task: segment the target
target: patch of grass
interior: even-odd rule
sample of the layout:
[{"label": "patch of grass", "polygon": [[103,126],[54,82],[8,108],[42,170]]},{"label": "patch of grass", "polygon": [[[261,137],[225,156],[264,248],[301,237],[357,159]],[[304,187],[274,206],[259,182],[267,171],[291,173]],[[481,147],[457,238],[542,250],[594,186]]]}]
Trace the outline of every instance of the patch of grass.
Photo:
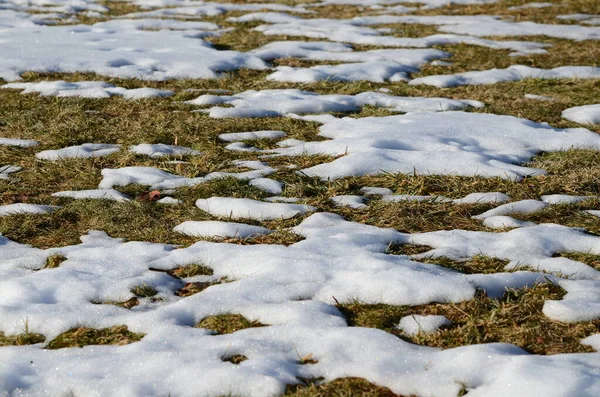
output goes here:
[{"label": "patch of grass", "polygon": [[232,355],[226,355],[221,358],[223,362],[229,362],[233,364],[238,365],[242,362],[247,360],[248,358],[244,355],[239,354],[236,354]]},{"label": "patch of grass", "polygon": [[49,269],[58,268],[62,262],[63,262],[68,259],[63,255],[57,254],[56,254],[49,256],[46,260],[46,265],[45,263],[44,269]]},{"label": "patch of grass", "polygon": [[57,349],[75,347],[82,347],[90,345],[124,345],[139,341],[143,338],[144,334],[130,332],[125,325],[121,325],[108,328],[96,329],[85,327],[74,328],[59,335],[56,338],[49,342],[46,348],[51,349]]},{"label": "patch of grass", "polygon": [[[393,333],[406,340],[417,344],[445,348],[493,342],[512,343],[534,354],[552,354],[586,352],[593,351],[590,347],[579,343],[580,339],[600,331],[600,320],[566,324],[548,319],[541,311],[544,301],[561,299],[565,292],[560,287],[550,284],[542,284],[534,287],[520,290],[508,290],[500,300],[492,299],[480,292],[472,300],[459,303],[440,303],[411,307],[380,304],[372,305],[357,303],[342,304],[338,307],[347,318],[349,325],[356,326],[377,328]],[[401,318],[412,314],[427,315],[444,315],[454,323],[451,327],[441,329],[434,333],[410,336],[395,328]]]},{"label": "patch of grass", "polygon": [[2,332],[0,332],[0,346],[20,346],[41,343],[45,341],[45,337],[42,335],[37,333],[25,332],[20,334],[7,336]]},{"label": "patch of grass", "polygon": [[201,320],[195,327],[208,329],[213,331],[218,334],[226,334],[235,332],[243,329],[266,326],[257,321],[249,320],[238,314],[223,314],[221,315],[207,317]]},{"label": "patch of grass", "polygon": [[167,272],[170,275],[177,278],[188,278],[200,275],[213,275],[213,269],[205,265],[197,263],[187,265],[178,267]]},{"label": "patch of grass", "polygon": [[400,397],[387,388],[382,386],[377,385],[361,378],[342,378],[334,380],[330,382],[322,382],[323,378],[315,379],[301,379],[302,383],[287,386],[285,396],[302,397],[347,397],[351,396],[374,397]]},{"label": "patch of grass", "polygon": [[195,282],[188,282],[181,288],[175,292],[175,295],[182,297],[190,296],[201,292],[210,287],[214,285],[220,284],[227,281],[223,278],[217,281]]},{"label": "patch of grass", "polygon": [[131,289],[131,292],[138,297],[150,297],[155,296],[158,292],[156,288],[150,285],[141,285],[135,287]]}]

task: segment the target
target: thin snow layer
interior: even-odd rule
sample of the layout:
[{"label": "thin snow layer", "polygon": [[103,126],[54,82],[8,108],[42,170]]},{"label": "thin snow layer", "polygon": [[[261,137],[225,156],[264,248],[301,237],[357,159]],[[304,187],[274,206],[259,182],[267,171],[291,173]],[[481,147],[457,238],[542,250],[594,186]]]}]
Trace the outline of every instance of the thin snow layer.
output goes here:
[{"label": "thin snow layer", "polygon": [[535,200],[523,200],[519,201],[505,204],[487,211],[478,215],[472,217],[478,219],[485,219],[494,216],[499,216],[517,214],[527,214],[536,212],[546,208],[549,204],[543,201]]},{"label": "thin snow layer", "polygon": [[568,20],[574,20],[590,25],[600,25],[600,15],[588,14],[582,14],[580,13],[578,14],[559,15],[555,18],[559,19]]},{"label": "thin snow layer", "polygon": [[178,205],[182,203],[182,201],[171,197],[165,197],[163,198],[158,200],[157,203],[167,205]]},{"label": "thin snow layer", "polygon": [[70,191],[64,191],[53,193],[52,196],[57,197],[67,197],[77,199],[101,199],[121,202],[126,201],[130,201],[130,198],[126,195],[116,190],[112,189],[94,189],[90,190]]},{"label": "thin snow layer", "polygon": [[596,27],[586,27],[578,25],[542,24],[527,21],[525,22],[515,22],[504,20],[486,20],[479,22],[450,24],[436,23],[444,26],[437,27],[440,31],[477,36],[535,36],[542,35],[555,38],[568,39],[577,41],[588,40],[596,40],[600,39],[600,28]]},{"label": "thin snow layer", "polygon": [[521,65],[513,65],[505,69],[495,69],[480,71],[476,71],[447,75],[433,75],[414,79],[409,82],[410,85],[418,85],[423,84],[438,87],[451,87],[465,85],[483,85],[494,84],[502,82],[511,82],[518,81],[529,78],[538,79],[555,79],[559,78],[578,79],[596,79],[600,78],[600,68],[596,67],[580,66],[568,66],[551,69],[545,69],[533,68]]},{"label": "thin snow layer", "polygon": [[338,81],[342,82],[355,81],[369,81],[378,83],[382,83],[388,81],[394,82],[403,81],[409,81],[411,73],[418,72],[418,69],[399,64],[392,62],[365,62],[363,63],[356,63],[336,65],[320,65],[307,68],[298,68],[287,66],[280,66],[276,68],[276,71],[266,77],[267,80],[286,82],[297,82],[308,83],[322,81]]},{"label": "thin snow layer", "polygon": [[[131,184],[150,185],[152,189],[172,189],[187,186],[193,186],[207,182],[216,179],[221,179],[229,177],[244,180],[256,179],[269,174],[276,170],[269,167],[260,167],[251,171],[237,173],[225,172],[214,172],[202,177],[189,178],[177,175],[152,167],[142,167],[134,166],[115,169],[102,169],[103,178],[98,187],[105,190],[114,186],[125,186]],[[238,166],[245,166],[242,162]],[[256,163],[263,164],[257,161]]]},{"label": "thin snow layer", "polygon": [[583,201],[588,200],[598,199],[598,196],[578,196],[559,194],[554,194],[552,195],[545,195],[541,196],[541,200],[549,204],[571,204],[578,203]]},{"label": "thin snow layer", "polygon": [[60,80],[58,81],[47,81],[36,83],[11,83],[3,85],[0,88],[7,89],[18,89],[23,90],[22,94],[38,93],[43,96],[71,97],[90,98],[100,99],[115,96],[122,96],[126,99],[159,98],[173,95],[173,91],[149,88],[127,89],[122,87],[118,87],[102,81],[92,81],[70,82]]},{"label": "thin snow layer", "polygon": [[230,11],[258,11],[262,10],[281,11],[285,11],[299,13],[307,13],[308,11],[299,5],[294,7],[281,4],[266,3],[251,4],[243,4],[207,2],[183,0],[135,0],[132,2],[143,8],[168,7],[145,12],[131,13],[123,16],[127,18],[144,18],[149,17],[153,18],[176,17],[188,17],[217,16]]},{"label": "thin snow layer", "polygon": [[556,99],[552,97],[539,95],[531,94],[526,94],[525,93],[524,98],[533,100],[548,101],[555,101]]},{"label": "thin snow layer", "polygon": [[486,217],[483,221],[483,225],[490,228],[495,229],[514,228],[535,226],[535,223],[526,221],[518,220],[509,216],[501,215],[495,215]]},{"label": "thin snow layer", "polygon": [[67,147],[62,149],[54,150],[48,150],[36,153],[36,158],[44,160],[60,160],[72,158],[86,158],[107,156],[108,155],[120,151],[120,144],[104,144],[87,143],[80,145]]},{"label": "thin snow layer", "polygon": [[470,204],[493,203],[503,203],[508,201],[512,198],[504,193],[498,192],[484,192],[482,193],[472,193],[460,199],[455,199],[452,201],[456,204]]},{"label": "thin snow layer", "polygon": [[397,328],[401,330],[406,334],[411,335],[417,335],[423,333],[433,333],[443,326],[448,326],[453,323],[443,315],[409,315],[401,318]]},{"label": "thin snow layer", "polygon": [[271,203],[242,198],[214,197],[207,199],[200,199],[196,201],[196,206],[202,210],[214,216],[223,217],[228,217],[234,219],[245,219],[264,220],[287,219],[292,218],[299,215],[316,210],[316,208],[308,205],[284,203]]},{"label": "thin snow layer", "polygon": [[359,190],[366,195],[392,195],[393,193],[392,189],[377,187],[363,187]]},{"label": "thin snow layer", "polygon": [[491,4],[496,3],[498,0],[322,0],[318,3],[314,4],[314,6],[333,4],[343,4],[363,6],[374,6],[393,5],[401,3],[423,4],[428,8],[437,8],[453,4],[462,5]]},{"label": "thin snow layer", "polygon": [[311,114],[337,112],[356,112],[366,105],[386,108],[393,111],[404,112],[420,111],[425,112],[431,112],[462,109],[468,107],[484,107],[482,102],[470,100],[457,100],[442,98],[400,97],[374,92],[366,92],[355,95],[321,95],[316,93],[292,89],[273,89],[258,91],[252,90],[229,96],[203,95],[186,103],[194,105],[207,105],[228,104],[233,106],[227,108],[215,106],[209,110],[210,117],[217,118],[248,117],[275,117],[290,114]]},{"label": "thin snow layer", "polygon": [[8,146],[29,147],[36,146],[40,143],[34,140],[20,139],[10,138],[6,138],[0,137],[0,146]]},{"label": "thin snow layer", "polygon": [[600,104],[596,104],[592,105],[587,105],[569,108],[564,110],[561,116],[566,119],[577,123],[584,124],[600,124]]},{"label": "thin snow layer", "polygon": [[167,156],[201,155],[201,152],[187,147],[173,145],[161,144],[137,144],[139,145],[130,146],[129,149],[131,152],[142,155],[146,155],[153,158],[157,158]]},{"label": "thin snow layer", "polygon": [[0,216],[5,216],[17,214],[44,214],[49,213],[55,210],[60,207],[49,205],[43,205],[20,203],[16,203],[14,204],[4,205],[0,206]]},{"label": "thin snow layer", "polygon": [[556,129],[546,125],[510,116],[457,112],[438,113],[414,113],[396,116],[363,118],[357,119],[347,118],[332,120],[320,127],[319,135],[331,139],[327,141],[307,142],[296,146],[274,149],[268,152],[290,156],[323,154],[340,157],[331,162],[304,169],[303,173],[325,179],[335,179],[350,176],[371,175],[387,172],[452,175],[497,177],[519,179],[524,176],[544,174],[544,170],[515,165],[526,162],[540,151],[549,152],[577,148],[600,149],[600,137],[585,129]]},{"label": "thin snow layer", "polygon": [[508,8],[508,10],[519,10],[533,8],[543,8],[556,6],[557,5],[553,3],[543,2],[533,2],[531,3],[527,3],[520,6],[513,6]]},{"label": "thin snow layer", "polygon": [[600,217],[600,210],[587,210],[586,212],[594,216],[599,217]]},{"label": "thin snow layer", "polygon": [[91,25],[17,27],[0,30],[0,78],[10,81],[20,79],[20,74],[27,71],[44,72],[91,72],[106,76],[124,78],[138,78],[144,80],[162,80],[176,78],[216,78],[219,73],[243,68],[264,69],[268,66],[256,56],[234,51],[218,51],[200,37],[218,34],[216,25],[202,22],[188,22],[169,20],[113,20]]},{"label": "thin snow layer", "polygon": [[271,194],[278,195],[282,193],[283,191],[284,184],[278,181],[268,178],[258,178],[252,179],[249,183],[250,185],[267,192]]},{"label": "thin snow layer", "polygon": [[351,208],[358,209],[366,208],[368,206],[364,203],[365,199],[363,196],[353,195],[340,195],[331,197],[331,201],[338,207],[347,207]]},{"label": "thin snow layer", "polygon": [[231,237],[244,238],[260,235],[268,234],[272,231],[263,227],[231,222],[209,221],[186,221],[175,227],[173,230],[186,235],[198,237],[222,237],[227,238]]},{"label": "thin snow layer", "polygon": [[234,133],[227,133],[219,134],[218,137],[221,141],[228,142],[235,142],[247,140],[267,139],[274,140],[282,138],[288,135],[282,131],[267,130],[265,131],[242,132]]},{"label": "thin snow layer", "polygon": [[[373,25],[395,23],[420,23],[403,16],[390,16],[364,17],[345,20],[335,19],[305,19],[281,13],[253,13],[229,20],[240,22],[259,21],[270,23],[266,25],[260,25],[254,29],[266,35],[282,35],[300,37],[308,37],[318,39],[324,39],[335,42],[388,47],[403,47],[426,48],[438,45],[458,44],[462,43],[487,47],[497,49],[508,49],[513,51],[512,55],[518,55],[538,53],[545,53],[547,45],[542,43],[522,41],[496,41],[472,36],[449,34],[438,34],[420,38],[414,38],[398,37],[382,35],[382,31],[368,26]],[[477,17],[458,18],[454,21],[450,16],[450,23],[466,22],[466,26],[478,20]],[[483,16],[485,20],[495,21],[495,17]],[[448,22],[448,16],[443,21]]]},{"label": "thin snow layer", "polygon": [[333,61],[353,63],[374,62],[391,62],[409,67],[418,68],[433,60],[451,57],[450,53],[435,49],[381,49],[365,51],[353,51],[350,45],[339,43],[323,41],[306,42],[302,41],[275,41],[249,52],[252,54],[266,61],[270,61],[281,58],[293,58],[323,61]]},{"label": "thin snow layer", "polygon": [[23,168],[19,166],[6,165],[4,166],[0,166],[0,180],[6,180],[10,179],[10,174],[18,172]]},{"label": "thin snow layer", "polygon": [[[153,393],[185,396],[230,394],[257,396],[283,394],[286,384],[298,382],[297,378],[323,377],[326,382],[341,377],[363,377],[402,395],[456,396],[464,386],[475,396],[498,396],[515,394],[559,396],[600,394],[598,354],[535,356],[509,344],[475,345],[446,350],[417,346],[380,330],[346,326],[343,316],[333,305],[336,301],[418,305],[433,302],[456,302],[473,298],[476,286],[497,290],[510,286],[522,287],[544,279],[542,274],[526,272],[466,275],[432,264],[418,263],[405,256],[384,254],[390,242],[428,244],[441,254],[458,254],[466,257],[483,254],[533,261],[565,259],[551,257],[555,252],[573,251],[599,253],[599,238],[559,225],[543,225],[501,233],[446,231],[411,235],[346,221],[337,215],[321,213],[312,215],[292,230],[306,239],[291,245],[243,245],[200,241],[187,248],[144,242],[127,242],[109,237],[101,232],[89,232],[78,245],[42,250],[19,244],[1,236],[0,330],[10,335],[21,332],[25,316],[30,331],[44,334],[48,340],[74,326],[105,327],[124,324],[132,331],[147,333],[141,341],[125,346],[89,346],[79,349],[47,350],[41,345],[0,348],[0,362],[5,364],[0,379],[6,392],[32,395],[93,394],[99,390],[110,395],[147,396],[149,383]],[[600,316],[600,298],[594,293],[600,284],[593,280],[564,280],[550,276],[568,292],[562,301],[546,301],[543,313],[571,318]],[[186,282],[151,269],[167,270],[193,263],[204,263],[214,270],[214,279],[227,276],[231,282],[216,284],[195,295],[182,298],[172,293]],[[206,316],[235,312],[271,326],[243,330],[227,335],[213,335],[208,330],[190,327]],[[162,300],[140,299],[140,305],[130,310],[112,305],[97,305],[93,301],[123,301],[132,297],[132,286],[153,284]],[[57,253],[67,258],[58,268],[42,269],[47,257]],[[236,366],[221,359],[238,353],[249,359]],[[319,363],[302,366],[297,359],[311,354]],[[164,367],[184,369],[164,376]]]}]

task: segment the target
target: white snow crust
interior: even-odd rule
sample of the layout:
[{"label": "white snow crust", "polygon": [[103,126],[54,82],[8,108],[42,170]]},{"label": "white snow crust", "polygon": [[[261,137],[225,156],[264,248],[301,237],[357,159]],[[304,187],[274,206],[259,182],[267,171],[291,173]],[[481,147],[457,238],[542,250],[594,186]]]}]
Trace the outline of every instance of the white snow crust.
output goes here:
[{"label": "white snow crust", "polygon": [[48,150],[36,153],[36,158],[44,160],[60,160],[72,158],[86,158],[107,156],[108,155],[120,151],[120,144],[106,144],[87,143],[80,145],[67,147],[62,149],[54,150]]},{"label": "white snow crust", "polygon": [[593,105],[587,105],[569,108],[564,110],[562,113],[562,117],[566,119],[577,123],[584,124],[600,124],[600,104],[595,104]]},{"label": "white snow crust", "polygon": [[19,172],[23,168],[19,166],[6,165],[4,166],[0,166],[0,180],[6,180],[10,179],[10,174]]},{"label": "white snow crust", "polygon": [[233,107],[212,107],[209,112],[210,117],[217,118],[248,117],[275,117],[290,114],[311,114],[331,112],[356,112],[366,105],[381,107],[400,112],[432,112],[462,109],[468,107],[474,107],[479,108],[484,106],[482,102],[471,100],[457,100],[442,98],[408,97],[400,97],[374,92],[366,92],[355,95],[320,95],[315,93],[293,89],[275,89],[258,91],[252,90],[229,96],[203,95],[186,103],[193,105],[206,105],[229,104]]},{"label": "white snow crust", "polygon": [[412,113],[398,116],[336,119],[326,123],[320,129],[318,134],[331,140],[316,142],[306,142],[301,145],[274,149],[269,152],[279,155],[295,156],[309,154],[325,154],[340,157],[329,163],[325,163],[301,170],[308,175],[328,179],[393,172],[427,174],[439,174],[494,176],[519,180],[523,176],[544,174],[543,170],[517,165],[525,162],[541,151],[559,151],[574,148],[600,149],[600,136],[584,129],[554,129],[547,125],[509,116],[455,112],[437,113]]},{"label": "white snow crust", "polygon": [[129,151],[138,154],[142,155],[146,155],[153,158],[157,158],[167,156],[177,156],[196,155],[200,155],[202,152],[186,147],[173,145],[161,144],[137,144],[129,147]]},{"label": "white snow crust", "polygon": [[38,141],[32,140],[23,139],[7,138],[0,137],[0,146],[8,146],[29,147],[36,146],[40,143]]},{"label": "white snow crust", "polygon": [[353,195],[339,195],[331,197],[331,201],[337,206],[342,207],[347,207],[357,209],[365,208],[368,206],[364,203],[365,199],[363,196]]},{"label": "white snow crust", "polygon": [[274,131],[270,130],[268,131],[257,131],[247,132],[227,133],[219,134],[218,137],[221,140],[225,142],[234,142],[247,140],[266,139],[271,139],[273,140],[285,137],[287,134],[282,131]]},{"label": "white snow crust", "polygon": [[11,83],[0,86],[0,88],[9,89],[18,89],[23,90],[22,94],[38,93],[43,96],[71,97],[92,98],[100,99],[116,95],[122,96],[126,99],[156,98],[172,96],[173,92],[169,90],[161,90],[150,88],[127,89],[120,87],[101,81],[92,81],[70,82],[60,80],[58,81],[45,81],[37,83]]},{"label": "white snow crust", "polygon": [[214,197],[207,199],[200,199],[196,201],[196,206],[202,210],[214,216],[223,217],[228,217],[234,219],[246,219],[265,220],[288,219],[317,209],[311,206],[298,204],[282,203],[271,203],[242,198]]},{"label": "white snow crust", "polygon": [[130,198],[126,195],[116,190],[112,189],[94,189],[92,190],[68,191],[64,191],[53,193],[52,196],[57,197],[68,197],[76,199],[100,199],[116,201],[121,202],[126,201],[130,201]]},{"label": "white snow crust", "polygon": [[263,227],[232,222],[210,221],[186,221],[174,228],[174,231],[191,236],[202,237],[230,237],[245,238],[269,233],[272,231]]},{"label": "white snow crust", "polygon": [[438,87],[450,87],[464,85],[484,85],[510,81],[518,81],[529,78],[540,79],[555,79],[559,78],[578,79],[596,79],[600,78],[600,68],[583,66],[567,66],[550,69],[545,69],[533,68],[521,65],[513,65],[505,69],[495,69],[480,71],[474,71],[449,75],[434,75],[413,79],[408,83],[412,85],[418,85],[423,84]]},{"label": "white snow crust", "polygon": [[250,185],[258,188],[271,194],[278,195],[282,193],[283,191],[284,184],[278,181],[268,178],[258,178],[252,179],[249,183]]},{"label": "white snow crust", "polygon": [[0,216],[6,216],[16,214],[44,214],[49,213],[55,210],[60,207],[55,206],[20,203],[11,204],[5,205],[0,206]]},{"label": "white snow crust", "polygon": [[448,326],[452,324],[451,321],[444,316],[440,315],[410,315],[402,318],[396,328],[400,329],[405,333],[409,335],[417,335],[423,333],[432,333],[437,331],[441,326]]}]

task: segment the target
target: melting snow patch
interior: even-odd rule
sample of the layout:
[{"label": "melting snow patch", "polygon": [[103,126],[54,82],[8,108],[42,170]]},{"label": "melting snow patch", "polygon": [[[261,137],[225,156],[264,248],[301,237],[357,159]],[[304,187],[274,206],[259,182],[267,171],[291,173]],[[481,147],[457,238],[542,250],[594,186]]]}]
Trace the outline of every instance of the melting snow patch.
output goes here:
[{"label": "melting snow patch", "polygon": [[452,322],[444,316],[440,315],[410,315],[402,318],[396,328],[401,330],[408,335],[417,335],[423,333],[432,333],[437,331],[440,327],[452,325]]},{"label": "melting snow patch", "polygon": [[541,200],[549,204],[572,204],[587,200],[598,199],[598,196],[577,196],[558,194],[554,194],[552,195],[545,195],[541,196]]},{"label": "melting snow patch", "polygon": [[92,98],[107,98],[114,95],[122,96],[126,99],[159,98],[171,96],[174,92],[167,90],[161,90],[150,88],[127,89],[100,81],[66,82],[61,80],[59,81],[47,81],[36,83],[12,83],[6,84],[0,87],[6,89],[22,89],[22,94],[39,93],[43,96],[71,97]]},{"label": "melting snow patch", "polygon": [[572,148],[600,149],[600,136],[584,129],[555,129],[547,125],[509,116],[456,112],[438,113],[414,113],[398,116],[336,119],[320,127],[319,135],[331,139],[326,141],[306,142],[301,145],[267,151],[277,155],[294,156],[323,154],[338,157],[334,161],[303,169],[303,173],[325,179],[335,179],[350,176],[372,175],[387,172],[473,176],[495,176],[519,180],[523,176],[544,174],[543,170],[514,165],[526,162],[540,151],[560,151]]},{"label": "melting snow patch", "polygon": [[465,85],[482,85],[495,84],[501,82],[514,81],[518,81],[529,78],[540,79],[555,79],[559,78],[578,79],[596,79],[600,78],[600,68],[583,66],[568,66],[551,69],[545,69],[533,68],[521,65],[514,65],[504,69],[494,69],[482,71],[476,71],[447,75],[434,75],[414,79],[409,82],[410,85],[418,85],[423,84],[438,87],[449,87]]},{"label": "melting snow patch", "polygon": [[4,138],[0,137],[0,146],[11,146],[26,147],[30,147],[35,146],[39,144],[37,141],[33,140],[18,139],[10,138]]},{"label": "melting snow patch", "polygon": [[331,201],[338,207],[347,207],[351,208],[358,209],[366,208],[368,206],[364,203],[365,199],[363,196],[353,195],[340,195],[331,197]]},{"label": "melting snow patch", "polygon": [[190,236],[201,237],[246,238],[259,235],[267,234],[272,231],[263,227],[244,224],[240,223],[213,221],[186,221],[174,228],[174,231]]},{"label": "melting snow patch", "polygon": [[16,214],[44,214],[49,213],[59,208],[58,206],[30,204],[20,203],[13,204],[5,205],[0,206],[0,216],[4,216]]},{"label": "melting snow patch", "polygon": [[479,215],[473,216],[473,218],[478,219],[485,219],[494,216],[518,214],[527,214],[536,212],[541,210],[548,206],[548,203],[542,201],[536,200],[523,200],[519,201],[505,204],[495,208],[487,211]]},{"label": "melting snow patch", "polygon": [[163,198],[158,200],[157,202],[158,204],[171,205],[178,205],[182,203],[182,201],[171,197],[165,197]]},{"label": "melting snow patch", "polygon": [[49,160],[60,160],[72,158],[87,158],[107,156],[108,155],[120,151],[120,144],[102,144],[86,143],[81,145],[68,147],[56,150],[46,150],[35,154],[38,159]]},{"label": "melting snow patch", "polygon": [[23,167],[8,165],[4,165],[6,166],[0,166],[0,180],[7,180],[10,178],[10,174],[15,173],[21,170],[22,168]]},{"label": "melting snow patch", "polygon": [[354,81],[369,81],[379,83],[389,81],[393,82],[410,80],[410,73],[416,73],[418,69],[391,62],[366,62],[362,63],[356,63],[336,65],[321,65],[308,68],[297,68],[286,66],[277,67],[275,72],[266,77],[267,80],[286,82],[308,83],[322,81],[339,81],[343,82]]},{"label": "melting snow patch", "polygon": [[187,147],[171,145],[161,144],[140,144],[138,145],[130,146],[129,150],[134,153],[148,156],[154,158],[169,156],[199,155],[201,154],[201,152]]},{"label": "melting snow patch", "polygon": [[456,204],[470,204],[493,203],[503,203],[508,201],[512,198],[504,193],[496,192],[486,192],[482,193],[472,193],[460,199],[452,200]]},{"label": "melting snow patch", "polygon": [[217,107],[210,108],[209,117],[218,118],[245,117],[274,117],[289,114],[307,114],[339,112],[343,113],[360,111],[364,105],[383,107],[392,111],[405,112],[412,112],[416,111],[431,112],[461,109],[468,107],[484,107],[482,102],[470,100],[457,100],[442,98],[400,97],[374,92],[367,92],[354,95],[320,95],[316,93],[290,89],[272,89],[274,90],[247,91],[231,96],[225,96],[203,95],[186,103],[194,105],[206,105],[224,103],[234,106],[229,108]]},{"label": "melting snow patch", "polygon": [[584,124],[600,124],[600,104],[596,104],[594,105],[587,105],[569,108],[564,110],[562,113],[562,117],[566,119],[577,123]]},{"label": "melting snow patch", "polygon": [[393,193],[392,189],[377,187],[363,187],[359,190],[366,195],[381,195],[383,196],[388,195],[392,195]]},{"label": "melting snow patch", "polygon": [[559,15],[555,18],[559,19],[568,20],[574,20],[579,21],[585,24],[592,25],[600,25],[600,15],[588,14],[584,14],[580,13],[578,14]]},{"label": "melting snow patch", "polygon": [[130,201],[130,198],[126,195],[116,190],[112,189],[96,189],[92,190],[68,191],[57,192],[52,194],[52,196],[57,197],[68,197],[76,199],[102,199],[116,201],[121,202],[126,201]]},{"label": "melting snow patch", "polygon": [[233,219],[246,219],[265,220],[288,219],[317,209],[311,206],[306,205],[282,203],[270,203],[249,199],[239,198],[213,197],[208,199],[200,199],[196,201],[196,206],[202,210],[214,216],[223,217],[229,217]]},{"label": "melting snow patch", "polygon": [[249,184],[271,194],[280,195],[283,191],[284,184],[278,181],[268,178],[258,178],[250,180]]},{"label": "melting snow patch", "polygon": [[268,139],[274,140],[285,137],[286,133],[282,131],[274,131],[271,130],[267,131],[259,131],[247,132],[229,133],[219,134],[218,137],[221,140],[227,142],[234,142],[247,140]]},{"label": "melting snow patch", "polygon": [[555,98],[554,98],[547,96],[538,95],[532,94],[526,94],[525,93],[524,98],[533,100],[548,101],[555,101]]},{"label": "melting snow patch", "polygon": [[514,228],[535,226],[536,224],[532,222],[518,220],[509,216],[496,215],[487,217],[483,221],[483,225],[490,228],[495,229]]}]

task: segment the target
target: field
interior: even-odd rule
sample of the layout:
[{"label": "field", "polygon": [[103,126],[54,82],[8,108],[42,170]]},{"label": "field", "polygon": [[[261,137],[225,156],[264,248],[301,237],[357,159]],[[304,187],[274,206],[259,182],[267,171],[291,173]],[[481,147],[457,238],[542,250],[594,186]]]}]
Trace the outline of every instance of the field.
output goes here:
[{"label": "field", "polygon": [[193,0],[0,0],[0,396],[573,396],[600,396],[600,8],[596,0],[551,0],[544,4],[515,0],[295,0],[202,2]]}]

